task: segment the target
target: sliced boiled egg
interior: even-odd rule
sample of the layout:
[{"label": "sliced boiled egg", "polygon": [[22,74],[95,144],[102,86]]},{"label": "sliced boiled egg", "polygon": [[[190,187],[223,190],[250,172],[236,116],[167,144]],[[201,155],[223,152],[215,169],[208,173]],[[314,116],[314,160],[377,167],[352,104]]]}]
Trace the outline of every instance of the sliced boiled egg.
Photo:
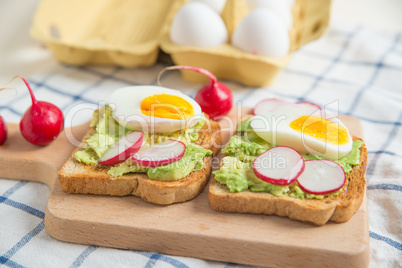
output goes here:
[{"label": "sliced boiled egg", "polygon": [[288,146],[296,150],[301,153],[310,154],[316,154],[324,158],[336,160],[346,155],[351,151],[353,142],[352,138],[347,128],[338,118],[327,113],[323,110],[318,109],[313,105],[303,103],[295,104],[284,104],[275,108],[275,109],[262,115],[258,115],[253,118],[250,123],[251,126],[258,136],[275,146]]},{"label": "sliced boiled egg", "polygon": [[132,86],[122,88],[115,91],[111,94],[109,103],[113,110],[113,116],[121,125],[128,129],[132,130],[143,131],[151,133],[159,133],[174,132],[195,125],[202,117],[201,107],[191,98],[177,90],[156,86]]}]

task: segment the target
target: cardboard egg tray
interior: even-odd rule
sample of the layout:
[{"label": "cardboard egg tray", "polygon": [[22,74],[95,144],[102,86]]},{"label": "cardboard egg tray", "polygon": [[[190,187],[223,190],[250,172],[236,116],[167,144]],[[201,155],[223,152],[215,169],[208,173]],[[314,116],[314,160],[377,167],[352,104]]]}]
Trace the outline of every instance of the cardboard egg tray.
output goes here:
[{"label": "cardboard egg tray", "polygon": [[[217,47],[209,48],[192,47],[173,44],[169,38],[170,25],[178,9],[185,4],[186,0],[71,0],[42,0],[36,12],[30,32],[32,37],[46,44],[58,61],[73,65],[116,65],[128,67],[143,66],[150,66],[156,63],[159,48],[170,55],[175,64],[201,67],[210,70],[219,78],[233,80],[248,86],[256,87],[269,85],[280,70],[286,66],[290,58],[291,53],[307,43],[320,37],[328,26],[331,0],[296,0],[292,10],[294,23],[292,28],[289,32],[291,43],[289,55],[282,58],[273,58],[251,54],[237,49],[228,43]],[[235,27],[248,12],[243,0],[227,0],[221,15],[228,29],[229,37]],[[206,78],[192,72],[182,72],[184,78],[194,82],[204,80]]]}]

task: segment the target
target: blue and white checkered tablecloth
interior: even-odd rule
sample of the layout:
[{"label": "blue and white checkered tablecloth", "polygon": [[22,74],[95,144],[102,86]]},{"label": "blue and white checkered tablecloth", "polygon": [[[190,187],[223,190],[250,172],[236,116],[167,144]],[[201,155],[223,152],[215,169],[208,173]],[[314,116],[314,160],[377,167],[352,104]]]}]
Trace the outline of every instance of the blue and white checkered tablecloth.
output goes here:
[{"label": "blue and white checkered tablecloth", "polygon": [[[293,55],[291,62],[278,76],[274,84],[266,88],[249,88],[233,82],[224,82],[233,90],[235,104],[241,102],[246,106],[253,106],[261,99],[271,97],[282,98],[292,101],[309,101],[324,105],[337,101],[340,113],[354,116],[361,120],[369,153],[367,175],[371,257],[371,267],[400,267],[402,259],[402,118],[402,33],[375,33],[363,28],[338,27],[331,28],[323,38],[304,47]],[[201,267],[205,266],[222,267],[232,267],[241,265],[223,263],[130,250],[123,250],[61,242],[50,237],[44,229],[44,213],[49,191],[46,184],[0,179],[0,266],[19,267],[114,267],[118,266],[141,267]],[[149,68],[126,69],[122,68],[74,67],[58,64],[50,55],[38,65],[36,74],[28,77],[38,99],[50,101],[60,107],[66,114],[79,103],[95,104],[106,99],[112,90],[123,86],[141,84],[155,84],[157,74],[164,67],[161,63]],[[9,122],[17,122],[30,103],[30,99],[25,89],[19,85],[17,97],[13,93],[0,97],[0,114]],[[180,89],[193,97],[201,85],[184,81],[177,72],[172,72],[163,77],[164,86]],[[74,119],[74,123],[78,124],[89,119],[89,114]]]}]

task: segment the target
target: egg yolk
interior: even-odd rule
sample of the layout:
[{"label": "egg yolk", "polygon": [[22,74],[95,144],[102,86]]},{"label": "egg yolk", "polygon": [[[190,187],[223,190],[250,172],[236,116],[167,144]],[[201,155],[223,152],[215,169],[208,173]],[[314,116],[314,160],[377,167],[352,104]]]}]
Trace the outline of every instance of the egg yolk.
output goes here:
[{"label": "egg yolk", "polygon": [[339,145],[343,145],[348,143],[349,139],[348,130],[342,126],[329,120],[316,116],[301,116],[295,120],[290,123],[290,127],[295,130],[304,134],[312,137],[326,142],[330,144]]},{"label": "egg yolk", "polygon": [[194,115],[194,111],[193,107],[189,102],[182,98],[178,96],[166,94],[156,94],[145,98],[141,103],[140,108],[142,113],[148,116],[173,119],[180,120],[186,119]]}]

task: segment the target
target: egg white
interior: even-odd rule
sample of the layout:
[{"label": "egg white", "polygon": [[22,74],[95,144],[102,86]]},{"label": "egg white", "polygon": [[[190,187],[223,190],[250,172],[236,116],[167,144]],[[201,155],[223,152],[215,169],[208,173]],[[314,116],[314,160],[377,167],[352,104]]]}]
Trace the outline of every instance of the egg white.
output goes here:
[{"label": "egg white", "polygon": [[[202,118],[202,110],[198,103],[188,96],[180,92],[180,91],[157,86],[131,86],[118,89],[112,93],[109,99],[109,104],[113,110],[113,117],[123,126],[128,129],[153,133],[162,133],[173,132],[193,126]],[[187,119],[179,120],[167,118],[152,117],[143,114],[140,107],[142,102],[145,98],[156,94],[165,94],[177,96],[182,98],[189,102],[192,106],[194,111],[194,116]]]},{"label": "egg white", "polygon": [[304,135],[300,132],[291,128],[290,123],[298,118],[302,116],[319,116],[337,124],[342,127],[347,128],[338,118],[311,105],[307,104],[286,104],[278,107],[274,110],[263,115],[257,115],[251,120],[250,124],[256,134],[274,146],[288,146],[302,153],[311,154],[316,154],[327,159],[331,159],[336,160],[348,154],[352,148],[353,140],[348,130],[347,132],[348,138],[349,138],[347,143],[343,145],[337,145],[331,144],[308,135]]}]

